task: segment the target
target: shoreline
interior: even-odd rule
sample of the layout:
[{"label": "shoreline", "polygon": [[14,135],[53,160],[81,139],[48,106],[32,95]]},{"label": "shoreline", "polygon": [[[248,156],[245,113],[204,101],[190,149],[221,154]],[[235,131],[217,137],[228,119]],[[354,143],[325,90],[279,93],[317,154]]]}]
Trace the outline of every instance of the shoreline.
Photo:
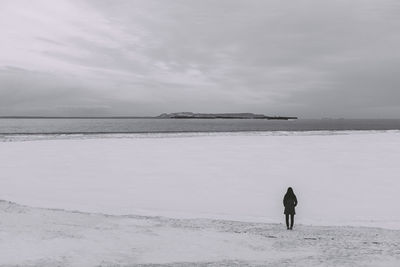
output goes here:
[{"label": "shoreline", "polygon": [[286,137],[295,136],[322,136],[341,135],[362,134],[389,133],[400,134],[400,130],[394,129],[392,130],[315,130],[311,131],[307,130],[289,131],[282,131],[278,130],[272,131],[262,131],[264,130],[256,131],[216,131],[212,132],[206,131],[198,131],[194,132],[190,131],[182,132],[94,132],[84,133],[80,132],[74,133],[65,132],[55,133],[0,133],[0,142],[34,141],[57,140],[82,140],[99,139],[144,138],[175,138],[194,137],[243,136],[288,136]]},{"label": "shoreline", "polygon": [[207,130],[201,131],[197,130],[177,131],[125,131],[76,131],[54,132],[0,132],[0,135],[93,135],[100,134],[98,135],[115,134],[133,134],[180,134],[194,134],[198,133],[201,134],[205,134],[238,133],[275,133],[279,132],[286,133],[293,133],[316,132],[322,132],[320,133],[329,132],[381,132],[400,131],[400,129],[396,128],[392,128],[388,129],[319,129],[311,130],[307,129],[289,130],[234,130],[230,131],[222,130],[217,130],[211,131]]}]

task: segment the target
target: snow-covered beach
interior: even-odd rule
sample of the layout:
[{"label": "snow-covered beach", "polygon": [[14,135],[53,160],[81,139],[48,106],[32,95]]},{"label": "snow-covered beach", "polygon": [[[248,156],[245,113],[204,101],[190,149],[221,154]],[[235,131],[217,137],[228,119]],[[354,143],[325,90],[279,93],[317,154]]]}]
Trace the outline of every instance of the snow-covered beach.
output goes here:
[{"label": "snow-covered beach", "polygon": [[[0,181],[1,217],[0,221],[1,247],[0,265],[71,265],[80,266],[145,264],[194,263],[218,266],[270,264],[291,265],[299,258],[299,265],[369,265],[396,266],[400,263],[399,252],[400,209],[398,205],[400,138],[400,131],[314,132],[182,134],[170,134],[129,135],[6,137],[0,143],[0,159],[2,172]],[[282,198],[288,185],[293,187],[299,199],[295,230],[290,233],[283,229]]]},{"label": "snow-covered beach", "polygon": [[271,224],[203,219],[176,219],[161,217],[133,216],[115,216],[59,210],[32,208],[0,200],[1,229],[0,234],[0,266],[161,266],[335,266],[398,266],[400,261],[400,231],[375,228],[352,227],[312,226],[299,225],[294,231],[288,231],[280,224]]}]

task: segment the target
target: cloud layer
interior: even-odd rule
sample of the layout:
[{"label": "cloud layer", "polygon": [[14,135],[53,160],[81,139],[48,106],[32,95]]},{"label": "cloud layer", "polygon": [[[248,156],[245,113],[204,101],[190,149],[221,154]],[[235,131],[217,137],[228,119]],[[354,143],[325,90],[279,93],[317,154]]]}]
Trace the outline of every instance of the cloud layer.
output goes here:
[{"label": "cloud layer", "polygon": [[400,117],[400,54],[396,52],[400,46],[400,3],[395,0],[320,1],[316,0],[285,1],[231,0],[211,1],[183,0],[167,1],[143,0],[139,1],[111,0],[58,1],[42,0],[5,0],[0,2],[0,115],[154,115],[164,112],[188,111],[201,112],[257,112],[272,115],[297,115],[303,117],[346,117],[371,118]]}]

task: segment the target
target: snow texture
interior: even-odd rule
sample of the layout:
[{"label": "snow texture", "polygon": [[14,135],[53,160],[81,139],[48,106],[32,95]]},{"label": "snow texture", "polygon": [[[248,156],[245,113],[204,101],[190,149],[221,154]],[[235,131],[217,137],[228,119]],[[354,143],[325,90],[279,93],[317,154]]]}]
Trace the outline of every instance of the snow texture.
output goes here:
[{"label": "snow texture", "polygon": [[324,131],[321,136],[318,132],[298,133],[287,135],[256,133],[197,135],[126,135],[105,138],[99,136],[88,139],[83,138],[0,142],[0,158],[2,174],[0,181],[0,198],[29,206],[83,211],[119,215],[129,214],[183,218],[206,218],[266,222],[281,222],[283,214],[282,199],[287,187],[292,185],[299,200],[297,220],[303,224],[371,226],[400,229],[400,208],[398,204],[398,196],[400,165],[398,161],[400,153],[400,131],[384,132],[354,132],[329,135]]},{"label": "snow texture", "polygon": [[[0,266],[156,266],[164,264],[174,266],[400,266],[400,209],[398,204],[400,139],[400,131],[370,132],[249,133],[124,135],[3,137],[0,146],[1,177],[0,182],[0,198],[8,201],[0,201]],[[288,186],[292,186],[299,200],[294,231],[287,231],[283,225],[283,213],[282,198]]]},{"label": "snow texture", "polygon": [[5,201],[0,201],[0,266],[176,266],[400,266],[400,231],[376,228],[352,227],[323,227],[299,225],[292,231],[285,230],[282,224],[268,224],[205,219],[174,219],[162,217],[134,216],[113,216],[93,213],[71,212],[63,210],[32,208]]}]

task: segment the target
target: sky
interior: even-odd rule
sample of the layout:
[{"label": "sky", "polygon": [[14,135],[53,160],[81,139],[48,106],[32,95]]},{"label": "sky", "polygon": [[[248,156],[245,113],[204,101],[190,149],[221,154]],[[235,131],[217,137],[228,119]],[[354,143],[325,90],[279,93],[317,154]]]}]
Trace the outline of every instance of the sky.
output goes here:
[{"label": "sky", "polygon": [[400,118],[400,0],[303,0],[289,1],[275,0],[85,0],[0,0],[0,116],[142,116],[185,111],[212,113],[219,112],[250,112],[271,115],[289,115],[304,118]]}]

